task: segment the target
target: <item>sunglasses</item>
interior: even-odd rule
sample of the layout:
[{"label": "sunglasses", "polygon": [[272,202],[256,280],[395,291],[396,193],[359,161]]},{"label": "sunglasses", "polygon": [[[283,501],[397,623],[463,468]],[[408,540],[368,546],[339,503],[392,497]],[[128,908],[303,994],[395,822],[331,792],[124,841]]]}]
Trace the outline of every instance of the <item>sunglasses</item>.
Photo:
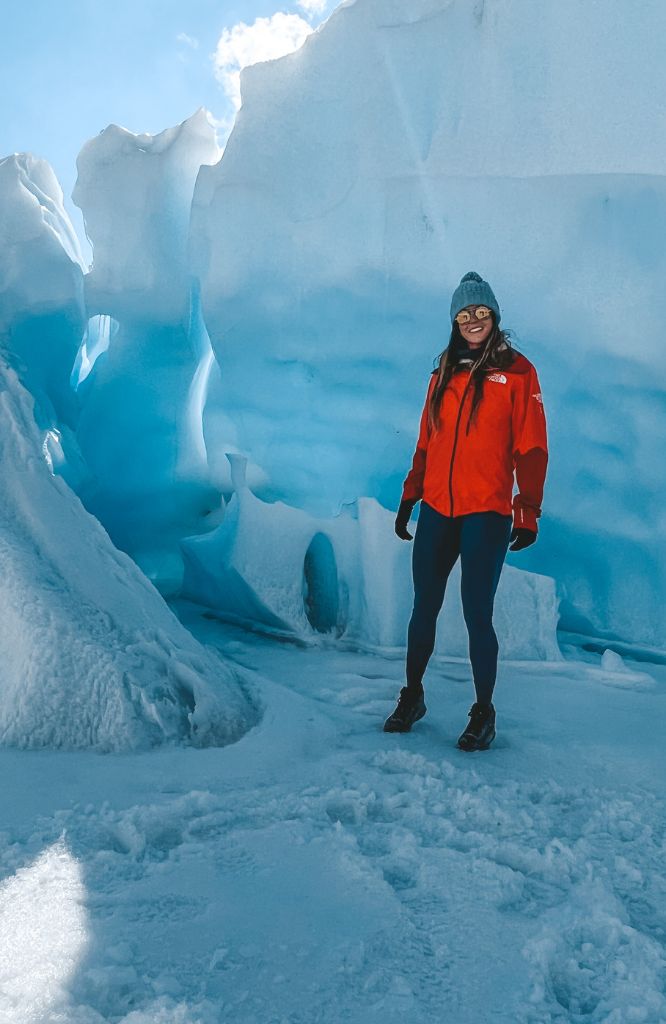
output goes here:
[{"label": "sunglasses", "polygon": [[492,314],[492,310],[484,306],[478,306],[475,310],[473,314],[466,310],[459,312],[455,317],[456,322],[461,325],[466,324],[475,319],[481,321],[489,318]]}]

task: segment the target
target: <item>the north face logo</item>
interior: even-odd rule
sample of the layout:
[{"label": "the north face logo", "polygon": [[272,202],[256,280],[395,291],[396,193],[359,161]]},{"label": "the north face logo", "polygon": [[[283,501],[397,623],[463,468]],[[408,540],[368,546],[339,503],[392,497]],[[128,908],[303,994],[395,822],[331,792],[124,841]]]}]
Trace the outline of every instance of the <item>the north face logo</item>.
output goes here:
[{"label": "the north face logo", "polygon": [[542,394],[540,393],[535,393],[531,396],[534,398],[539,402],[542,403]]},{"label": "the north face logo", "polygon": [[489,375],[487,379],[498,383],[507,384],[507,378],[504,374],[500,373],[494,373]]}]

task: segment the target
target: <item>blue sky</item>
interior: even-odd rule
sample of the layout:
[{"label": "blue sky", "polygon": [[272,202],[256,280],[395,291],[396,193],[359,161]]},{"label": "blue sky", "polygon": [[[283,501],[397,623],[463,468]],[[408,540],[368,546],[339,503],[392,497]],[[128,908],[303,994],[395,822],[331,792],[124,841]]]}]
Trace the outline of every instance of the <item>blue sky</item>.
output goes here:
[{"label": "blue sky", "polygon": [[69,197],[76,179],[76,157],[84,142],[114,121],[135,132],[156,133],[185,119],[203,105],[221,122],[233,118],[234,106],[217,76],[213,56],[224,31],[284,12],[293,16],[290,25],[298,27],[296,16],[314,27],[337,5],[337,0],[303,0],[280,4],[280,0],[67,0],[54,6],[52,0],[17,0],[3,10],[3,31],[0,37],[0,94],[3,98],[0,126],[0,159],[16,151],[28,151],[51,162],[64,190],[69,212],[74,213]]}]

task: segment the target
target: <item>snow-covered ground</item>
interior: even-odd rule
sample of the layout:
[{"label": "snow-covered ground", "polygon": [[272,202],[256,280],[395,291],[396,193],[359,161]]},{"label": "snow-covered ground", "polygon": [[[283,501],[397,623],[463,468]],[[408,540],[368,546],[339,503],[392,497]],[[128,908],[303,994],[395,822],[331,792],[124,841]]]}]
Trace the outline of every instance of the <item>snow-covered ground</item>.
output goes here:
[{"label": "snow-covered ground", "polygon": [[165,748],[142,755],[0,750],[2,789],[0,820],[0,1023],[162,1024],[288,1024],[396,1022],[654,1024],[666,1022],[663,967],[666,926],[663,718],[666,699],[666,665],[596,654],[567,644],[563,663],[501,663],[497,691],[498,737],[490,751],[468,755],[454,748],[472,697],[468,665],[462,659],[436,660],[426,675],[428,714],[409,735],[385,735],[380,728],[403,680],[403,662],[329,645],[300,646],[249,633],[209,618],[196,606],[182,602],[175,607],[183,623],[250,681],[266,705],[262,720],[238,742],[219,749]]}]

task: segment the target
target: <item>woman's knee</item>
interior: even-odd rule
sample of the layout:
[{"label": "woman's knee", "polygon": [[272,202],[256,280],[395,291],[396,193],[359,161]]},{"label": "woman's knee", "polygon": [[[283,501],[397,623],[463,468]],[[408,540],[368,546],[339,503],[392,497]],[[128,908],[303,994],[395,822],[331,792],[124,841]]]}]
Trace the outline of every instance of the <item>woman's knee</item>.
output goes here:
[{"label": "woman's knee", "polygon": [[441,607],[441,601],[439,604],[431,601],[415,601],[410,621],[410,628],[430,629],[434,630]]},{"label": "woman's knee", "polygon": [[481,633],[494,632],[493,627],[493,610],[492,606],[481,606],[472,602],[463,602],[463,614],[468,630]]}]

